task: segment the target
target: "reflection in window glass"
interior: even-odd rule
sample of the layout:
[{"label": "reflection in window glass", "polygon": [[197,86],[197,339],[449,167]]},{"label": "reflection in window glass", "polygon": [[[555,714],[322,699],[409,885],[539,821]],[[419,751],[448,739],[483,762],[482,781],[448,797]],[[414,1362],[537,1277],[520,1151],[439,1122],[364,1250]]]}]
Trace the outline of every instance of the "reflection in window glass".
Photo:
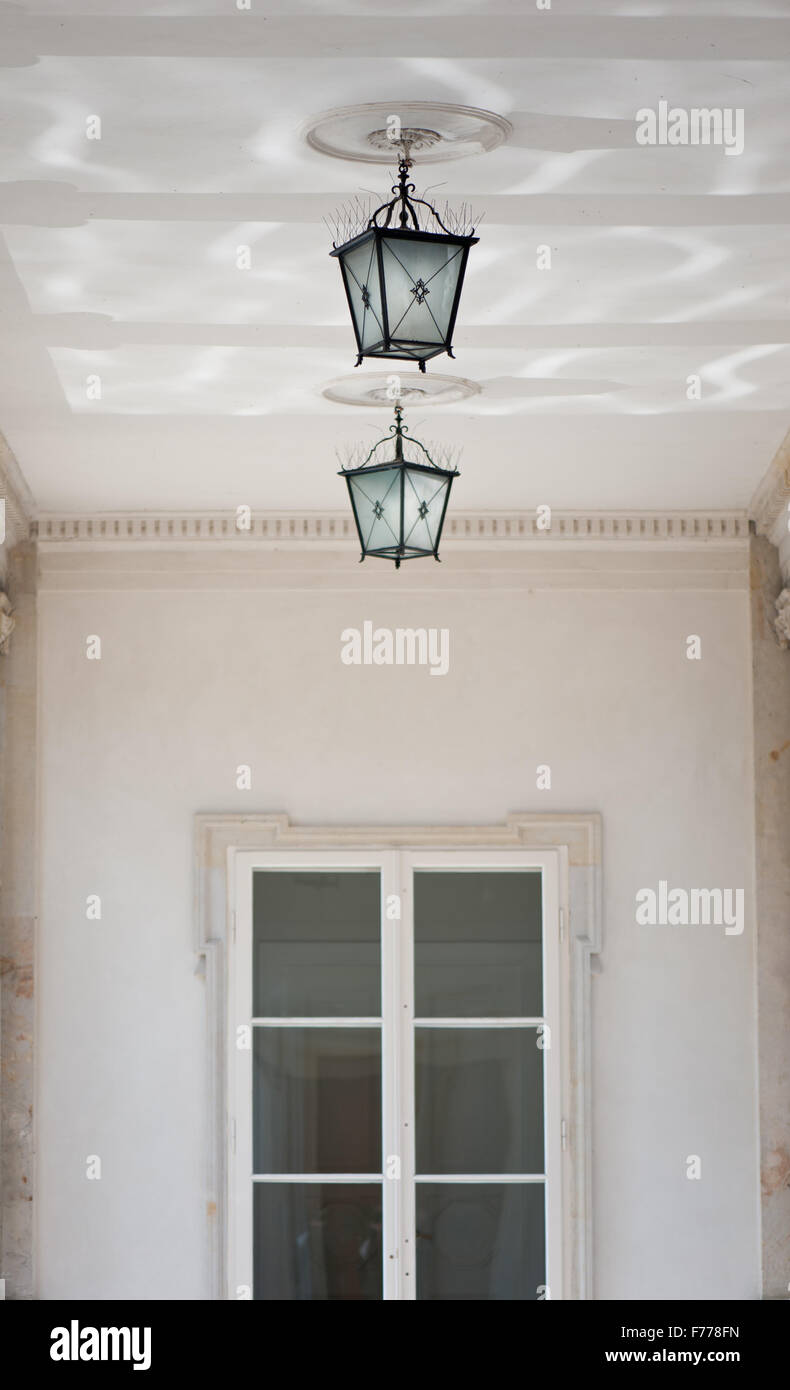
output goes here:
[{"label": "reflection in window glass", "polygon": [[256,1017],[380,1017],[380,874],[376,872],[277,871],[256,871],[253,876],[253,1010]]},{"label": "reflection in window glass", "polygon": [[543,1012],[541,873],[532,872],[455,872],[419,871],[414,874],[415,934],[415,1017],[541,1017]]},{"label": "reflection in window glass", "polygon": [[426,1174],[447,1173],[543,1173],[543,1051],[537,1047],[537,1028],[417,1028],[415,1035],[416,1149],[417,1172]]},{"label": "reflection in window glass", "polygon": [[285,1301],[373,1301],[382,1299],[381,1249],[382,1225],[381,1185],[273,1183],[254,1184],[254,1299]]},{"label": "reflection in window glass", "polygon": [[419,1300],[532,1301],[544,1297],[545,1269],[544,1184],[416,1184],[417,1233],[417,1296]]},{"label": "reflection in window glass", "polygon": [[374,1028],[342,1028],[256,1027],[253,1031],[253,1160],[255,1173],[381,1173],[381,1032]]}]

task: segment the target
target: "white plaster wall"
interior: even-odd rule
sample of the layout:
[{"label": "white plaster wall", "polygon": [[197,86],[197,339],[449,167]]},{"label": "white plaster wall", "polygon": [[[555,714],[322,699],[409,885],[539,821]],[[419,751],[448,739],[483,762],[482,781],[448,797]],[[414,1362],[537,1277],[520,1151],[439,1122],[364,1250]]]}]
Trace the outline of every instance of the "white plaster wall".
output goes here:
[{"label": "white plaster wall", "polygon": [[[38,949],[37,1276],[39,1297],[201,1299],[209,1285],[206,1259],[204,1002],[193,950],[192,819],[195,811],[282,811],[303,822],[499,822],[512,810],[600,810],[604,829],[604,972],[593,979],[595,1288],[597,1298],[753,1298],[759,1296],[759,1257],[753,946],[753,847],[748,607],[745,590],[508,589],[398,590],[389,578],[379,592],[267,589],[59,591],[57,577],[45,577],[40,600],[42,885]],[[339,634],[370,617],[377,625],[450,627],[451,671],[442,679],[419,668],[352,668],[341,664]],[[721,927],[645,928],[634,923],[634,893],[662,878],[680,887],[746,887],[747,923],[743,937],[726,937]],[[252,765],[253,791],[235,790],[235,768]],[[535,790],[538,763],[552,765],[552,791]],[[85,898],[101,894],[102,922],[86,921]],[[688,633],[703,637],[702,662],[684,656]],[[84,658],[88,634],[102,636],[101,662]],[[686,1155],[702,1158],[702,1181],[686,1180]],[[85,1179],[88,1154],[102,1157],[101,1182]]]}]

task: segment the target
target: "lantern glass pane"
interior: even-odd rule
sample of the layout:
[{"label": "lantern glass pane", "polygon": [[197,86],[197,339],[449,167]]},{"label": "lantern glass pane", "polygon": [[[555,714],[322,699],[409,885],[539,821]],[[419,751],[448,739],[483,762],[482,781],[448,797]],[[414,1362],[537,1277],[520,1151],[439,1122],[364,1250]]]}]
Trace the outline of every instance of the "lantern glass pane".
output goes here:
[{"label": "lantern glass pane", "polygon": [[400,469],[394,468],[370,471],[348,478],[356,511],[361,544],[364,551],[375,550],[398,545],[400,541],[400,520],[401,496]]},{"label": "lantern glass pane", "polygon": [[365,350],[383,341],[384,337],[383,317],[375,236],[371,235],[369,239],[343,254],[342,258],[352,310],[361,349]]},{"label": "lantern glass pane", "polygon": [[458,281],[467,253],[468,247],[435,238],[428,239],[402,238],[384,235],[382,239],[382,266],[384,277],[390,341],[439,345],[447,340]]},{"label": "lantern glass pane", "polygon": [[449,480],[438,474],[434,475],[406,469],[404,490],[404,544],[434,551],[438,541],[438,532],[441,522]]}]

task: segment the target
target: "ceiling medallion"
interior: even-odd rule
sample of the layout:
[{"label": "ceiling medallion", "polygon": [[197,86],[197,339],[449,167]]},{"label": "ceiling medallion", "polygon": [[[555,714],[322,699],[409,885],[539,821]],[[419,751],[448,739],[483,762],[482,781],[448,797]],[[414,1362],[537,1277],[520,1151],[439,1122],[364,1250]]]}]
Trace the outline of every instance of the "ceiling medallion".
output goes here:
[{"label": "ceiling medallion", "polygon": [[310,148],[330,157],[358,162],[392,164],[392,118],[396,115],[404,135],[409,135],[412,153],[418,155],[422,164],[448,161],[490,152],[508,140],[512,132],[512,123],[498,114],[478,108],[451,103],[435,102],[394,101],[369,103],[333,109],[316,115],[302,131]]},{"label": "ceiling medallion", "polygon": [[323,396],[330,401],[345,405],[371,407],[392,406],[396,400],[403,406],[413,405],[419,408],[454,404],[479,394],[481,389],[477,383],[460,377],[436,374],[423,375],[413,372],[395,374],[371,372],[346,376],[330,382],[322,390]]}]

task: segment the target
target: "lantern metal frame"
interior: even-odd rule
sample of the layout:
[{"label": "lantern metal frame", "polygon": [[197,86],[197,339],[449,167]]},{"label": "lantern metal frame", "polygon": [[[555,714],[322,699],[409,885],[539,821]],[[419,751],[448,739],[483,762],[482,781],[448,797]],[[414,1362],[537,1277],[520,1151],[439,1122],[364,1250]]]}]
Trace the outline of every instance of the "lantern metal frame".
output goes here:
[{"label": "lantern metal frame", "polygon": [[[444,469],[435,463],[425,445],[409,434],[408,428],[402,421],[402,407],[395,405],[395,423],[390,425],[388,434],[374,444],[361,465],[353,468],[341,468],[338,475],[346,479],[354,519],[361,547],[360,563],[368,556],[393,560],[397,570],[406,559],[432,557],[437,561],[441,561],[438,552],[453,480],[460,474],[458,468]],[[393,470],[400,474],[399,533],[392,532],[395,544],[368,548],[365,539],[351,480]],[[404,535],[405,521],[405,492],[407,476],[410,471],[443,479],[440,486],[445,488],[441,514],[435,533],[434,542],[431,548],[412,545]],[[380,447],[393,442],[396,449],[391,459],[372,464],[368,463]],[[404,456],[403,447],[404,439],[421,450],[427,462],[413,461]]]},{"label": "lantern metal frame", "polygon": [[[480,240],[476,235],[451,232],[430,202],[415,195],[415,185],[409,178],[412,161],[404,152],[399,159],[399,181],[391,190],[394,196],[371,213],[364,230],[341,245],[334,243],[330,255],[338,259],[357,345],[357,367],[367,357],[383,360],[417,361],[420,372],[425,372],[427,360],[444,353],[453,358],[452,340],[465,274],[469,248]],[[444,244],[457,247],[456,255],[462,258],[446,330],[440,342],[398,337],[397,330],[405,314],[394,328],[389,323],[383,250],[384,237],[395,241]],[[367,241],[372,242],[371,263],[375,256],[381,300],[381,340],[364,349],[357,321],[344,256]],[[442,231],[436,233],[420,227],[416,204],[427,208]],[[427,283],[415,282],[420,304],[427,298]],[[428,310],[440,334],[441,330],[428,304]],[[399,203],[398,226],[392,224]],[[417,350],[406,350],[406,341],[414,344]],[[447,269],[448,261],[435,274]],[[359,286],[364,301],[365,286]]]}]

